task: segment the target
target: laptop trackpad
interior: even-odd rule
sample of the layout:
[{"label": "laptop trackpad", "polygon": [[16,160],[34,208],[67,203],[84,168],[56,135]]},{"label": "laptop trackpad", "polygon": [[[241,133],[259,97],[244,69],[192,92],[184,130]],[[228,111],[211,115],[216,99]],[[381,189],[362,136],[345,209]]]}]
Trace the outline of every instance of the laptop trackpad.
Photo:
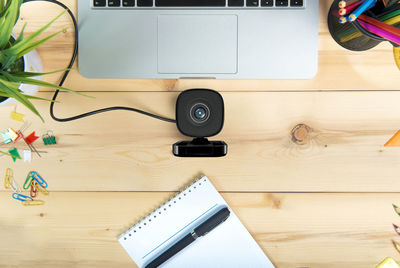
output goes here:
[{"label": "laptop trackpad", "polygon": [[237,72],[237,30],[238,20],[236,15],[160,15],[158,18],[158,73],[185,74],[231,74]]}]

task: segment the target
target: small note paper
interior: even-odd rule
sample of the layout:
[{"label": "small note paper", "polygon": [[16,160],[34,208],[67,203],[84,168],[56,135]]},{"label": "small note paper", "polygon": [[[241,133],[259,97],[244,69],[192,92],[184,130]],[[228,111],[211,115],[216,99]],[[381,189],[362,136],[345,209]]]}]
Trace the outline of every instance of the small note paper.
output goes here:
[{"label": "small note paper", "polygon": [[29,162],[30,164],[31,160],[31,151],[29,150],[24,150],[23,153],[24,162]]},{"label": "small note paper", "polygon": [[15,112],[11,112],[10,117],[13,120],[18,121],[23,123],[24,121],[23,119],[25,115],[20,113]]}]

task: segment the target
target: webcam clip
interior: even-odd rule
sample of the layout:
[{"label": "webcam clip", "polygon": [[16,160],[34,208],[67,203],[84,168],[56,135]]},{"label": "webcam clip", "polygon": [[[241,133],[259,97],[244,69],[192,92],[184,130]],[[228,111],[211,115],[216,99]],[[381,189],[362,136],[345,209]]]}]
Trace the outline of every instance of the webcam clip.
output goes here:
[{"label": "webcam clip", "polygon": [[227,153],[227,147],[228,147],[226,143],[222,141],[210,141],[206,138],[195,138],[191,141],[182,141],[178,142],[173,145],[173,152],[175,156],[182,157],[224,157]]}]

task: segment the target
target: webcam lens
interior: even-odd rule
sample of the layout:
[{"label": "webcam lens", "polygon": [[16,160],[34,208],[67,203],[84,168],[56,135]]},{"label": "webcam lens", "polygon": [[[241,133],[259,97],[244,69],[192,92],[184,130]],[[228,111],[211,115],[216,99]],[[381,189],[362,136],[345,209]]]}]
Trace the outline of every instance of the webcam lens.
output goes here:
[{"label": "webcam lens", "polygon": [[196,119],[200,120],[204,119],[205,116],[206,118],[206,110],[202,107],[197,108],[194,112],[194,115]]},{"label": "webcam lens", "polygon": [[204,122],[208,120],[210,115],[210,111],[208,107],[204,104],[200,103],[195,105],[194,105],[191,110],[190,115],[192,119],[194,122],[199,124]]}]

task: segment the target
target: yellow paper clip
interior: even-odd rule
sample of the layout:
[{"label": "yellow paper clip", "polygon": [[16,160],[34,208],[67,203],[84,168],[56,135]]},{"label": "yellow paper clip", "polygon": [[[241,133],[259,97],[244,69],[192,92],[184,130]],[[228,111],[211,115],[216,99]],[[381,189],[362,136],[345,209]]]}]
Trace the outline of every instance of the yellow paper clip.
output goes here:
[{"label": "yellow paper clip", "polygon": [[6,171],[5,179],[4,181],[4,185],[5,189],[10,189],[11,187],[11,179],[13,176],[13,171],[9,168],[7,168]]},{"label": "yellow paper clip", "polygon": [[13,173],[12,169],[8,168],[7,168],[6,172],[5,181],[4,183],[5,189],[10,189],[10,188],[16,193],[21,193],[21,188],[15,180],[14,181]]},{"label": "yellow paper clip", "polygon": [[44,201],[42,200],[33,200],[29,201],[24,201],[21,203],[25,206],[35,206],[44,205]]},{"label": "yellow paper clip", "polygon": [[36,189],[41,192],[41,193],[45,195],[49,195],[49,193],[46,189],[41,187],[38,183],[32,184],[34,187]]}]

